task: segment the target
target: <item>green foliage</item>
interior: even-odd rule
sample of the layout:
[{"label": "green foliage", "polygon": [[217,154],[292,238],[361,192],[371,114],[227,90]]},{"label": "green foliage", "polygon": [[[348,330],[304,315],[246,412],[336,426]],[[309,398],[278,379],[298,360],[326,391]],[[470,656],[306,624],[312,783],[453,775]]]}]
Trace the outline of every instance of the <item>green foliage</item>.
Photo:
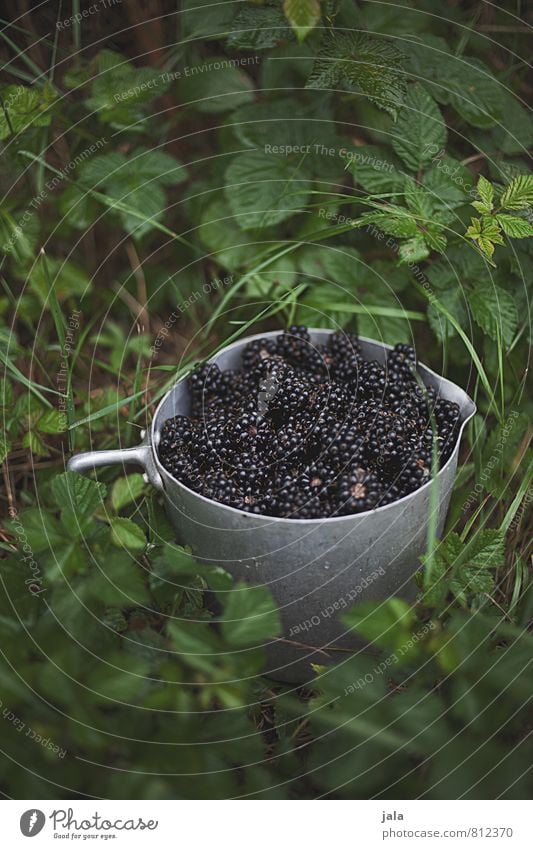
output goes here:
[{"label": "green foliage", "polygon": [[296,35],[298,41],[303,42],[306,37],[321,20],[321,13],[320,0],[284,0],[283,6],[284,12]]},{"label": "green foliage", "polygon": [[404,60],[404,54],[390,42],[360,33],[356,34],[340,32],[326,34],[315,61],[311,75],[307,83],[307,88],[332,89],[342,88],[359,91],[372,101],[395,117],[404,98],[405,88],[405,77],[398,71]]},{"label": "green foliage", "polygon": [[[81,798],[526,798],[528,720],[531,589],[527,568],[528,508],[531,493],[530,406],[526,389],[530,336],[533,182],[527,155],[533,139],[520,31],[510,32],[507,5],[491,9],[490,38],[472,20],[472,8],[456,3],[440,18],[427,3],[356,3],[351,0],[250,0],[206,5],[205,0],[184,0],[175,11],[147,27],[142,10],[128,10],[128,38],[120,3],[51,39],[50,17],[35,18],[31,35],[18,25],[4,43],[7,84],[1,86],[0,325],[0,456],[8,516],[2,526],[0,571],[0,706],[64,751],[64,757],[29,739],[1,714],[2,788],[10,798],[56,799],[65,789]],[[239,335],[294,323],[349,330],[390,343],[415,343],[419,360],[468,390],[479,411],[463,434],[457,479],[441,538],[429,544],[417,575],[418,595],[412,602],[391,598],[356,606],[345,613],[345,627],[373,646],[371,652],[346,653],[334,669],[317,666],[312,692],[263,679],[264,646],[287,638],[269,589],[234,582],[225,565],[197,562],[185,539],[177,545],[160,496],[131,468],[99,469],[94,480],[63,471],[70,452],[134,445],[167,388],[196,361]]]},{"label": "green foliage", "polygon": [[408,88],[401,114],[393,132],[392,145],[395,152],[403,161],[408,168],[415,171],[428,165],[435,154],[445,146],[447,135],[446,127],[439,109],[434,100],[421,85],[416,84]]},{"label": "green foliage", "polygon": [[525,238],[533,235],[533,227],[527,219],[499,212],[500,209],[517,210],[526,210],[533,205],[533,176],[527,175],[519,175],[512,180],[504,190],[496,209],[494,209],[494,187],[485,177],[481,176],[477,185],[477,194],[481,200],[471,202],[477,211],[483,213],[481,218],[473,219],[465,235],[475,241],[483,253],[492,261],[495,245],[504,243],[502,232],[513,238]]}]

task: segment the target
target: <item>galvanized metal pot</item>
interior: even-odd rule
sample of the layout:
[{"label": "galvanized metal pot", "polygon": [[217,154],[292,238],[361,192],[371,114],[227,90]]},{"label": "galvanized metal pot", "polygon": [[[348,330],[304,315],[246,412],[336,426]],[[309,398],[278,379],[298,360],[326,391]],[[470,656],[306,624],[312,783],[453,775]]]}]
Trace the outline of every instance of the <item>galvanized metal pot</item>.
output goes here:
[{"label": "galvanized metal pot", "polygon": [[[415,590],[412,577],[420,565],[419,557],[425,550],[431,506],[431,486],[437,487],[437,534],[442,532],[456,473],[460,438],[465,425],[475,412],[475,404],[464,391],[421,364],[419,370],[426,385],[435,387],[441,396],[460,406],[460,435],[452,455],[433,481],[394,503],[365,513],[321,520],[286,519],[257,516],[214,502],[192,491],[171,476],[159,461],[156,451],[163,423],[170,417],[190,412],[186,378],[179,380],[159,404],[150,429],[141,445],[133,448],[85,453],[69,459],[68,470],[84,473],[106,464],[138,464],[144,468],[147,480],[164,493],[166,508],[179,542],[191,546],[196,559],[220,565],[237,578],[268,586],[280,607],[284,629],[283,639],[272,642],[267,648],[268,663],[264,673],[275,679],[300,683],[313,678],[310,663],[328,664],[346,656],[345,651],[362,645],[338,620],[342,611],[356,602],[384,599],[393,595],[411,598]],[[210,359],[222,369],[241,367],[241,350],[252,339],[278,335],[278,331],[245,338],[228,346]],[[384,364],[389,346],[361,337],[361,346],[364,357]],[[332,331],[310,330],[312,344],[324,344]]]}]

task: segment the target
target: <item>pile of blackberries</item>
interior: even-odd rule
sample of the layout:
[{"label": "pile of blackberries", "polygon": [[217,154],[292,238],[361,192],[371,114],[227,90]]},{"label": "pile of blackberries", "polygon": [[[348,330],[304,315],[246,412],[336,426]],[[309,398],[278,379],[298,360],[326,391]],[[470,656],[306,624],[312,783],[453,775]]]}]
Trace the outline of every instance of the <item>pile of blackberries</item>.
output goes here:
[{"label": "pile of blackberries", "polygon": [[242,352],[242,369],[222,371],[216,365],[204,364],[189,375],[190,414],[165,421],[158,450],[163,466],[184,485],[212,500],[255,514],[289,518],[312,519],[353,514],[386,505],[416,490],[430,479],[433,455],[440,466],[447,461],[456,443],[459,423],[459,405],[438,397],[433,388],[424,386],[418,374],[414,349],[399,343],[388,354],[385,366],[364,359],[356,336],[343,331],[332,334],[327,345],[313,345],[306,327],[294,326],[276,337],[251,341]]}]

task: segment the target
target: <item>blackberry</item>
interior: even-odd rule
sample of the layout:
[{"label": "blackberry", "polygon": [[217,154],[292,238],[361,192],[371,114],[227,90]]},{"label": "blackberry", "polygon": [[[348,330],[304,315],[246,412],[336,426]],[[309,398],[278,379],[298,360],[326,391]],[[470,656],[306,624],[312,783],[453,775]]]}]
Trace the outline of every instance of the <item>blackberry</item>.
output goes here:
[{"label": "blackberry", "polygon": [[169,418],[162,427],[158,451],[162,463],[173,477],[207,498],[255,515],[307,519],[354,514],[389,504],[416,490],[430,479],[433,449],[441,466],[448,459],[457,441],[461,411],[457,405],[439,397],[435,389],[419,384],[415,352],[410,346],[399,344],[388,353],[385,368],[376,361],[365,361],[356,337],[343,331],[333,334],[325,346],[313,347],[306,327],[293,326],[273,339],[257,339],[247,344],[242,355],[242,369],[222,371],[212,363],[198,366],[189,374],[190,415]]},{"label": "blackberry", "polygon": [[265,360],[275,355],[276,351],[276,344],[274,340],[268,339],[259,339],[250,342],[246,345],[241,355],[242,367],[245,372],[253,369]]},{"label": "blackberry", "polygon": [[387,371],[393,380],[399,380],[403,382],[408,382],[412,381],[416,370],[417,363],[415,351],[412,347],[406,344],[397,343],[387,356]]},{"label": "blackberry", "polygon": [[382,496],[382,488],[379,480],[375,474],[363,468],[358,468],[341,478],[338,485],[338,499],[341,515],[367,511],[376,508]]}]

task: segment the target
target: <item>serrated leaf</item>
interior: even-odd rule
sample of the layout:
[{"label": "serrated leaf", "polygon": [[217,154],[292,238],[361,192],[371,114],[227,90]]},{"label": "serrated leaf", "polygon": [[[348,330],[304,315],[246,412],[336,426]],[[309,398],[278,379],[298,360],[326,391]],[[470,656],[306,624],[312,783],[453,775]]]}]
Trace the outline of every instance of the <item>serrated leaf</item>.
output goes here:
[{"label": "serrated leaf", "polygon": [[465,594],[480,593],[491,593],[494,589],[495,584],[494,577],[486,570],[473,567],[462,567],[450,583],[450,588],[456,597],[464,600]]},{"label": "serrated leaf", "polygon": [[506,209],[521,210],[533,205],[533,175],[519,175],[512,180],[503,193],[500,202],[501,206]]},{"label": "serrated leaf", "polygon": [[440,77],[441,96],[442,102],[448,103],[470,124],[481,129],[491,127],[501,119],[502,111],[506,93],[501,83],[495,78],[486,64],[479,60],[471,57],[449,60],[450,75],[444,74]]},{"label": "serrated leaf", "polygon": [[133,150],[128,157],[116,152],[96,156],[80,165],[78,177],[82,186],[107,195],[111,200],[119,203],[121,207],[117,210],[125,229],[138,238],[153,229],[153,221],[159,220],[165,210],[166,202],[163,187],[183,182],[186,178],[186,170],[178,160],[161,151],[151,151],[141,147]]},{"label": "serrated leaf", "polygon": [[102,604],[119,607],[130,607],[144,604],[149,601],[149,595],[145,585],[143,575],[134,559],[124,552],[110,552],[101,565],[92,564],[89,576],[86,580],[86,591]]},{"label": "serrated leaf", "polygon": [[495,245],[504,243],[498,223],[494,217],[488,216],[484,216],[481,218],[475,219],[471,219],[471,224],[468,228],[465,235],[475,241],[486,256],[491,260],[494,252]]},{"label": "serrated leaf", "polygon": [[425,259],[429,256],[430,252],[422,235],[418,235],[400,244],[398,251],[399,261],[400,264],[416,263]]},{"label": "serrated leaf", "polygon": [[226,641],[232,646],[249,646],[262,644],[278,635],[281,630],[281,621],[277,607],[268,588],[261,586],[252,586],[239,582],[234,587],[228,596],[221,622],[221,631]]},{"label": "serrated leaf", "polygon": [[403,182],[402,163],[392,152],[374,145],[364,145],[347,149],[347,157],[355,182],[368,192],[375,193],[383,193],[399,190]]},{"label": "serrated leaf", "polygon": [[343,83],[361,91],[371,101],[395,117],[404,99],[405,91],[405,77],[399,71],[405,59],[405,55],[386,39],[372,37],[364,33],[329,32],[326,36],[315,60],[311,74],[306,84],[306,88],[330,89],[342,87]]},{"label": "serrated leaf", "polygon": [[251,7],[246,6],[239,10],[231,25],[232,31],[228,37],[227,42],[228,47],[235,50],[263,50],[272,48],[285,41],[294,40],[294,34],[281,10],[270,6]]},{"label": "serrated leaf", "polygon": [[60,510],[69,509],[75,514],[86,516],[91,516],[104,500],[106,492],[106,486],[74,472],[65,472],[53,478],[51,489],[53,498],[56,505]]},{"label": "serrated leaf", "polygon": [[475,541],[475,545],[469,561],[472,565],[487,568],[491,567],[495,568],[503,564],[505,556],[505,540],[503,534],[497,529],[487,529],[478,532]]},{"label": "serrated leaf", "polygon": [[430,163],[436,152],[445,147],[447,135],[446,126],[439,109],[434,100],[421,85],[416,84],[409,87],[397,123],[392,132],[392,145],[395,152],[412,171],[417,171]]},{"label": "serrated leaf", "polygon": [[296,35],[298,41],[303,42],[308,35],[320,21],[321,17],[320,0],[284,0],[283,5],[283,9],[286,17]]},{"label": "serrated leaf", "polygon": [[140,527],[134,522],[126,518],[116,517],[110,520],[111,536],[112,541],[118,548],[125,548],[134,551],[141,551],[145,549],[146,545],[146,538],[144,533]]},{"label": "serrated leaf", "polygon": [[49,125],[52,117],[51,106],[55,98],[55,93],[50,85],[46,84],[44,88],[31,87],[19,85],[9,85],[1,87],[2,107],[0,111],[0,140],[6,139],[12,134],[22,133],[31,127],[43,127]]},{"label": "serrated leaf", "polygon": [[124,477],[118,478],[114,483],[111,492],[111,503],[114,510],[118,512],[124,507],[139,498],[143,491],[145,484],[142,474],[134,473]]},{"label": "serrated leaf", "polygon": [[[446,310],[455,318],[459,325],[465,327],[467,323],[467,314],[465,304],[465,294],[457,284],[449,288],[439,289],[438,298]],[[431,328],[440,342],[444,342],[446,338],[454,337],[457,332],[454,327],[438,309],[433,303],[430,303],[428,310],[428,320]]]},{"label": "serrated leaf", "polygon": [[511,238],[524,238],[533,236],[533,226],[526,220],[517,216],[513,216],[502,213],[495,216],[503,231]]},{"label": "serrated leaf", "polygon": [[467,194],[472,190],[472,180],[470,172],[458,161],[446,154],[432,158],[430,167],[426,171],[423,178],[423,184],[436,200],[447,207],[453,207],[467,202]]},{"label": "serrated leaf", "polygon": [[32,453],[41,456],[49,456],[50,452],[43,441],[35,430],[31,430],[24,434],[22,441],[22,446],[29,449]]},{"label": "serrated leaf", "polygon": [[494,186],[482,175],[480,175],[476,188],[479,196],[482,202],[485,206],[485,210],[483,211],[489,212],[492,210],[494,194]]},{"label": "serrated leaf", "polygon": [[52,409],[46,411],[39,419],[36,424],[36,428],[43,433],[54,434],[64,432],[67,426],[65,414],[58,410]]},{"label": "serrated leaf", "polygon": [[514,337],[518,322],[518,315],[515,301],[511,294],[500,287],[489,282],[482,281],[477,283],[468,296],[468,303],[474,319],[481,329],[496,342],[500,336],[506,348],[510,345]]},{"label": "serrated leaf", "polygon": [[207,13],[205,0],[182,0],[180,7],[182,11],[181,16],[182,37],[189,40],[200,39],[205,40],[219,38],[225,33],[231,33],[233,28],[232,21],[239,6],[240,2],[227,2],[210,5]]},{"label": "serrated leaf", "polygon": [[243,153],[235,158],[226,171],[226,196],[240,227],[244,230],[267,227],[285,220],[304,208],[311,186],[304,170],[291,162],[259,151]]},{"label": "serrated leaf", "polygon": [[415,219],[399,207],[393,209],[391,206],[391,211],[365,213],[358,218],[354,224],[357,228],[368,227],[368,225],[374,225],[385,233],[400,238],[406,238],[421,235],[416,223]]}]

